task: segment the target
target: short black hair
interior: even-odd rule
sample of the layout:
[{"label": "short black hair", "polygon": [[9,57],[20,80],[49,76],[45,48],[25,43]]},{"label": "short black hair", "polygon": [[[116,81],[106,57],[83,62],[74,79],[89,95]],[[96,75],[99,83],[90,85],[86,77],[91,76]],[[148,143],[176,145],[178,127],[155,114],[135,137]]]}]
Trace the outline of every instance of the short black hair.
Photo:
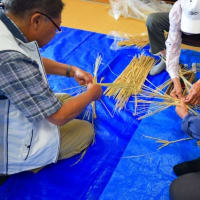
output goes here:
[{"label": "short black hair", "polygon": [[63,0],[0,0],[4,5],[5,11],[11,12],[17,16],[22,17],[26,14],[30,13],[35,10],[35,11],[39,11],[44,13],[48,15],[53,18],[55,18],[59,17],[61,13],[64,6],[64,3],[61,1]]}]

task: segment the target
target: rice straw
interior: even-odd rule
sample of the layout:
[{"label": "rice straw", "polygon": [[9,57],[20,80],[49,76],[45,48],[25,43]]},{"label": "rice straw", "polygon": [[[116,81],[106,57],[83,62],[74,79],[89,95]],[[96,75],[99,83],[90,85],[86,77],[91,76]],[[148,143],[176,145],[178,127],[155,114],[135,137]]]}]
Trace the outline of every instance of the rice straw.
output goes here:
[{"label": "rice straw", "polygon": [[101,84],[108,87],[106,91],[104,93],[105,95],[110,97],[113,96],[115,100],[116,98],[116,103],[115,108],[121,110],[125,105],[129,99],[130,96],[135,95],[139,93],[146,78],[149,72],[153,65],[154,65],[155,61],[152,57],[142,55],[138,58],[134,57],[129,64],[123,71],[115,80],[111,86],[111,84],[107,85],[106,83]]}]

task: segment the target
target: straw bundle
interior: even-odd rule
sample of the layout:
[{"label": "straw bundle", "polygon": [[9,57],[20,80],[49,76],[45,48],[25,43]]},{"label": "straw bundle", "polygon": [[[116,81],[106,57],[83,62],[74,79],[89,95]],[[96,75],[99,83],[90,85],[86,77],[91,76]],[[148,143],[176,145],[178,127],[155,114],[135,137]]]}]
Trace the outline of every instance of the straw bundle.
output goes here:
[{"label": "straw bundle", "polygon": [[[183,95],[185,95],[190,92],[189,91],[192,86],[192,82],[194,81],[195,76],[195,72],[192,70],[187,70],[183,68],[180,68],[179,76],[181,81],[181,84],[183,88]],[[163,88],[167,86],[168,84],[169,86],[166,92],[169,95],[173,88],[173,83],[171,79],[169,80],[163,84]]]},{"label": "straw bundle", "polygon": [[[167,108],[171,106],[175,106],[180,105],[181,101],[180,99],[174,98],[172,97],[162,89],[169,85],[170,81],[165,82],[162,86],[157,87],[147,80],[150,83],[151,87],[145,85],[144,84],[141,92],[137,97],[137,108],[135,113],[133,114],[140,116],[138,119],[142,119],[144,118],[152,115],[166,109]],[[190,111],[196,115],[198,115],[198,114],[191,106],[187,105],[187,107]],[[184,83],[185,83],[190,86],[191,86],[191,84],[183,75]],[[185,88],[189,88],[187,85]]]},{"label": "straw bundle", "polygon": [[[94,75],[93,82],[95,84],[97,84],[97,75],[98,69],[101,63],[102,58],[99,54],[96,59],[94,71]],[[96,115],[96,108],[94,100],[91,104],[92,104],[93,116],[92,121],[94,124],[94,118],[95,120],[97,116]]]},{"label": "straw bundle", "polygon": [[[142,48],[147,45],[149,44],[149,40],[148,35],[147,33],[141,33],[143,34],[139,34],[129,37],[130,38],[122,41],[120,41],[116,44],[121,47],[124,46],[129,46],[127,47],[135,45],[140,48]],[[166,32],[164,32],[165,39],[166,38],[167,38],[168,33]]]},{"label": "straw bundle", "polygon": [[138,94],[141,90],[143,84],[150,70],[154,64],[155,60],[151,57],[142,55],[138,58],[134,57],[129,64],[113,83],[113,85],[108,86],[108,87],[104,94],[107,96],[112,96],[117,100],[116,107],[120,110],[121,110],[129,99],[130,96]]},{"label": "straw bundle", "polygon": [[148,36],[147,33],[142,33],[144,34],[136,35],[131,37],[127,40],[120,41],[116,44],[119,46],[131,46],[135,45],[141,48],[142,48],[148,44],[149,42]]}]

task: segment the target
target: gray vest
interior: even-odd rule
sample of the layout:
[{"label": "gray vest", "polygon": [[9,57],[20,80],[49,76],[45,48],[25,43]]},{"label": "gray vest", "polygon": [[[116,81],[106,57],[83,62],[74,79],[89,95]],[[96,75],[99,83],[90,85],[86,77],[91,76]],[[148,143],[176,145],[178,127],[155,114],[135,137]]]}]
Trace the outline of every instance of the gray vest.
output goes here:
[{"label": "gray vest", "polygon": [[[57,161],[57,158],[59,153],[60,141],[58,127],[44,119],[38,122],[33,123],[29,122],[25,116],[8,99],[0,99],[0,174],[12,174],[27,170],[29,170],[43,166]],[[37,62],[44,79],[47,84],[46,75],[42,64],[38,47],[36,42],[23,43],[22,41],[15,38],[2,21],[0,21],[0,52],[6,50],[12,50],[17,51],[29,57]]]}]

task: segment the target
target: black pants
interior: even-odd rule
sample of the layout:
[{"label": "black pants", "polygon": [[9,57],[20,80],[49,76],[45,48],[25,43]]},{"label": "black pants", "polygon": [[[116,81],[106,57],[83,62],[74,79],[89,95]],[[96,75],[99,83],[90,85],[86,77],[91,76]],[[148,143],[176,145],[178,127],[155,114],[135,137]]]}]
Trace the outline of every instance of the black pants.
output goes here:
[{"label": "black pants", "polygon": [[197,173],[189,173],[181,176],[176,179],[171,183],[170,190],[170,199],[173,200],[200,200],[200,172],[195,172]]},{"label": "black pants", "polygon": [[[155,54],[165,49],[166,49],[165,42],[164,31],[169,32],[169,25],[170,27],[169,20],[169,13],[161,12],[163,13],[154,13],[149,15],[146,22],[150,44],[151,51],[154,55]],[[200,34],[187,35],[183,33],[182,34],[182,43],[185,44],[193,46],[200,47]]]},{"label": "black pants", "polygon": [[164,31],[168,32],[169,30],[169,13],[152,13],[154,14],[150,14],[147,19],[146,24],[147,27],[150,44],[151,51],[154,55],[155,54],[165,49],[166,49],[165,42]]}]

